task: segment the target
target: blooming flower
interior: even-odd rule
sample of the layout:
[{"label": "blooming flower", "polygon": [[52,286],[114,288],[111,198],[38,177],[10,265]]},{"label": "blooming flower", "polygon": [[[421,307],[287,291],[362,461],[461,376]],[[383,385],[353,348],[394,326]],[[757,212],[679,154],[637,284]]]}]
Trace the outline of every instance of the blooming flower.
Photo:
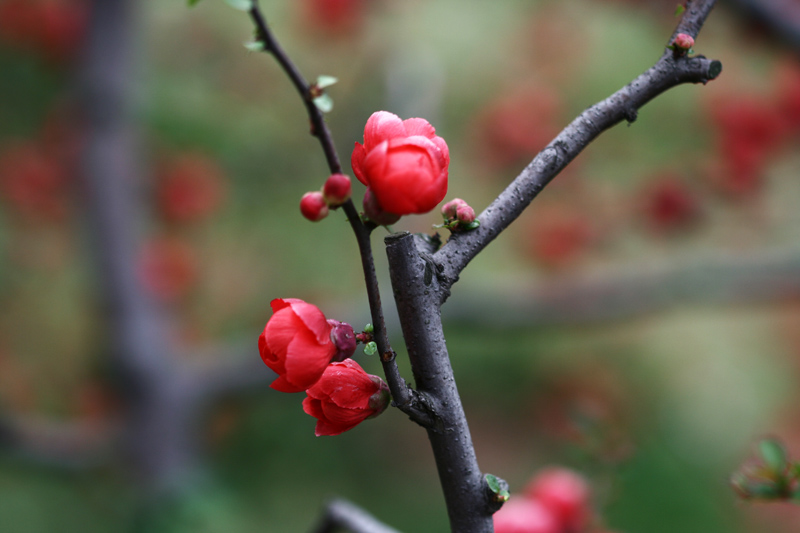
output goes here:
[{"label": "blooming flower", "polygon": [[524,498],[511,498],[493,517],[495,533],[558,533],[562,531],[553,512],[538,502]]},{"label": "blooming flower", "polygon": [[539,472],[530,482],[525,489],[525,496],[540,503],[550,511],[566,531],[583,531],[588,523],[591,514],[590,505],[590,489],[585,479],[577,473],[566,468],[552,467]]},{"label": "blooming flower", "polygon": [[371,190],[383,210],[396,215],[419,214],[431,211],[444,197],[447,191],[449,152],[446,142],[440,137],[435,135],[435,130],[425,119],[413,118],[404,121],[392,113],[380,111],[371,115],[365,127],[364,144],[356,143],[351,158],[352,167],[357,178]]},{"label": "blooming flower", "polygon": [[271,301],[273,313],[259,338],[258,344],[261,357],[265,364],[280,376],[270,385],[273,389],[283,392],[302,392],[316,383],[337,353],[337,348],[331,337],[333,327],[317,307],[298,299],[279,299]]},{"label": "blooming flower", "polygon": [[334,362],[327,367],[318,382],[306,391],[307,397],[303,402],[303,408],[306,413],[318,419],[315,431],[316,436],[328,435],[332,436],[340,434],[351,429],[366,419],[377,416],[385,410],[389,403],[390,397],[388,387],[381,378],[368,374],[353,359],[347,359],[341,362]]}]

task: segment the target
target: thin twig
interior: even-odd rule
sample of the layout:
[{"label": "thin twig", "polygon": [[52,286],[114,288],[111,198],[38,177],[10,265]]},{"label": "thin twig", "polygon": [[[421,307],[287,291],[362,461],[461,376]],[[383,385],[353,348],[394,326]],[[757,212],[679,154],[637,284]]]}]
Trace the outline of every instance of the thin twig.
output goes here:
[{"label": "thin twig", "polygon": [[[545,186],[593,140],[604,131],[623,121],[634,122],[639,109],[651,100],[674,86],[685,83],[704,83],[717,77],[721,70],[721,63],[701,57],[676,57],[671,50],[666,50],[654,66],[608,98],[588,108],[567,126],[479,216],[480,226],[475,230],[452,235],[445,246],[434,255],[434,260],[443,268],[442,275],[448,288],[457,281],[459,275],[469,262],[516,219]],[[716,0],[693,0],[678,25],[678,30],[696,35]],[[443,299],[449,294],[445,291]]]},{"label": "thin twig", "polygon": [[[374,330],[373,334],[380,354],[384,371],[395,405],[419,423],[425,425],[427,418],[418,405],[417,396],[400,375],[388,337],[381,302],[370,239],[371,232],[376,227],[372,224],[363,222],[352,201],[348,200],[342,207],[354,232],[359,247]],[[265,51],[271,53],[290,79],[301,97],[307,110],[312,126],[312,134],[319,139],[326,157],[331,173],[342,173],[342,168],[333,140],[322,113],[313,102],[311,86],[282,48],[267,24],[258,4],[257,0],[254,0],[249,13],[257,29],[257,38],[262,42]]]}]

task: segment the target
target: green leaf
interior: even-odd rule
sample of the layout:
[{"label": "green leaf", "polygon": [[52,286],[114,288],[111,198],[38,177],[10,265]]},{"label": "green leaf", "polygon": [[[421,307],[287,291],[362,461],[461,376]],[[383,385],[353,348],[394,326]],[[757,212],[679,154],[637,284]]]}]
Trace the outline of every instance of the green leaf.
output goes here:
[{"label": "green leaf", "polygon": [[313,99],[313,102],[315,105],[321,112],[326,113],[330,112],[333,108],[333,101],[331,97],[327,94],[323,94]]},{"label": "green leaf", "polygon": [[676,17],[680,16],[685,10],[685,8],[683,4],[678,4],[676,7],[676,9],[674,15]]},{"label": "green leaf", "polygon": [[187,5],[190,7],[192,7],[199,3],[200,0],[187,0]]},{"label": "green leaf", "polygon": [[765,464],[773,473],[778,474],[783,473],[787,466],[787,456],[786,451],[782,444],[776,440],[766,439],[760,442],[758,446],[760,454]]},{"label": "green leaf", "polygon": [[484,476],[491,491],[498,494],[501,490],[501,488],[497,477],[491,474],[487,474]]},{"label": "green leaf", "polygon": [[364,331],[364,332],[369,333],[373,333],[374,329],[373,325],[370,323],[369,323],[365,326]]},{"label": "green leaf", "polygon": [[331,86],[337,83],[338,79],[332,76],[322,75],[317,78],[316,85],[318,88],[323,89],[327,87]]},{"label": "green leaf", "polygon": [[480,221],[476,219],[468,224],[464,225],[462,225],[462,229],[465,230],[473,230],[479,227],[480,225]]},{"label": "green leaf", "polygon": [[260,41],[251,41],[249,42],[243,43],[245,48],[249,51],[254,52],[260,52],[265,50],[264,42]]},{"label": "green leaf", "polygon": [[243,11],[248,11],[253,8],[253,0],[225,0],[227,4],[235,9]]},{"label": "green leaf", "polygon": [[370,341],[372,342],[367,343],[364,348],[364,353],[367,355],[372,355],[376,353],[377,351],[377,345],[374,341]]}]

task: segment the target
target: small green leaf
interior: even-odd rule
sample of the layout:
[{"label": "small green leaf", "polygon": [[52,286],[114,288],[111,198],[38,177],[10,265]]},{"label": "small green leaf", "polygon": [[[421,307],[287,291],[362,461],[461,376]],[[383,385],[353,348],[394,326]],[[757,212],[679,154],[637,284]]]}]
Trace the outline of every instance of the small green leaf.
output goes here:
[{"label": "small green leaf", "polygon": [[476,219],[468,224],[462,226],[463,230],[473,230],[479,227],[480,225],[480,221]]},{"label": "small green leaf", "polygon": [[327,87],[331,86],[337,83],[338,79],[332,76],[322,75],[317,78],[316,85],[319,89],[323,89]]},{"label": "small green leaf", "polygon": [[254,52],[260,52],[265,50],[264,42],[260,41],[252,41],[250,42],[243,43],[245,48],[249,51]]},{"label": "small green leaf", "polygon": [[376,353],[377,351],[377,345],[374,341],[370,341],[372,342],[367,343],[364,348],[364,353],[367,355],[372,355]]},{"label": "small green leaf", "polygon": [[189,7],[192,7],[199,3],[200,0],[187,0],[187,3]]},{"label": "small green leaf", "polygon": [[364,332],[369,333],[373,333],[374,329],[373,325],[370,323],[369,323],[365,326],[364,331]]},{"label": "small green leaf", "polygon": [[783,473],[787,466],[787,456],[786,451],[782,444],[776,440],[766,439],[759,442],[759,452],[765,464],[773,473],[778,474]]},{"label": "small green leaf", "polygon": [[253,0],[225,0],[227,4],[235,9],[243,11],[248,11],[253,8]]},{"label": "small green leaf", "polygon": [[676,17],[680,16],[685,10],[685,8],[683,4],[678,4],[676,7],[676,9],[674,15]]},{"label": "small green leaf", "polygon": [[501,489],[497,477],[491,474],[487,474],[484,476],[491,491],[495,493],[499,493]]},{"label": "small green leaf", "polygon": [[313,99],[313,102],[315,105],[321,112],[326,113],[330,112],[333,108],[333,101],[331,97],[327,94],[323,94]]}]

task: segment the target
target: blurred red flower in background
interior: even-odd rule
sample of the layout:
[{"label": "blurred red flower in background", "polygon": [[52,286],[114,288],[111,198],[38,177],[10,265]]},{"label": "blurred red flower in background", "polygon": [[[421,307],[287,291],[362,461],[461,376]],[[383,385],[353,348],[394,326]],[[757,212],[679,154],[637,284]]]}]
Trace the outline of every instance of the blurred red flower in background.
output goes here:
[{"label": "blurred red flower in background", "polygon": [[225,198],[225,174],[214,160],[204,155],[196,153],[185,153],[172,158],[159,169],[156,193],[156,200],[159,212],[166,221],[176,223],[190,223],[202,221],[217,211]]}]

